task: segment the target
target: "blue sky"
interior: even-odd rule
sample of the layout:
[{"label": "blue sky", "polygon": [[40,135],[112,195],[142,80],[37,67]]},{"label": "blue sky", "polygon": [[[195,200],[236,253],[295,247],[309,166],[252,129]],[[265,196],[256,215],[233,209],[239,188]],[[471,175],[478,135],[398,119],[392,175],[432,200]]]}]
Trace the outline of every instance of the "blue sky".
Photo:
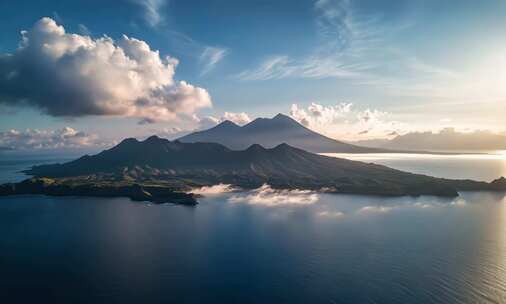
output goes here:
[{"label": "blue sky", "polygon": [[[194,1],[165,0],[83,1],[0,1],[0,22],[2,29],[0,40],[0,54],[15,54],[21,39],[20,30],[31,30],[42,17],[49,17],[68,34],[72,33],[95,40],[107,35],[119,46],[122,35],[144,41],[152,51],[158,50],[162,61],[167,55],[178,60],[173,77],[156,79],[165,88],[164,105],[168,110],[153,105],[159,101],[150,100],[149,107],[140,106],[136,98],[134,109],[104,108],[102,100],[82,99],[81,103],[100,103],[102,107],[95,109],[73,102],[68,111],[58,110],[67,107],[66,101],[49,105],[43,104],[63,96],[42,96],[44,92],[36,88],[30,97],[17,92],[0,95],[0,131],[34,129],[50,132],[67,127],[108,140],[116,140],[126,136],[144,136],[153,133],[169,136],[208,126],[227,118],[243,123],[258,116],[272,116],[279,112],[289,114],[316,130],[336,138],[352,140],[382,137],[417,130],[436,130],[446,127],[455,127],[463,130],[482,129],[504,132],[506,128],[503,118],[506,95],[506,1],[479,1],[372,1],[335,0],[303,1]],[[192,91],[192,100],[171,100],[183,89],[171,83],[184,81],[194,90],[203,89],[209,96],[209,101],[202,94]],[[21,69],[14,61],[4,65],[4,78]],[[13,83],[0,83],[0,88],[7,92]],[[38,85],[20,77],[25,82],[20,87]],[[168,72],[173,66],[167,62],[164,67]],[[86,94],[87,87],[80,88],[79,94]],[[38,56],[29,66],[37,65]],[[37,97],[46,101],[33,101]]]}]

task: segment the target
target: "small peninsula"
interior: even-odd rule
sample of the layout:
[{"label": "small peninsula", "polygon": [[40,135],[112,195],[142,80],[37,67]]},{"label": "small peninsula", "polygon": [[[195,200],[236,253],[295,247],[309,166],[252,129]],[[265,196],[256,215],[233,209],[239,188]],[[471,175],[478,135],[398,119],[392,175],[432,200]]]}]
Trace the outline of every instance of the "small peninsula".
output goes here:
[{"label": "small peninsula", "polygon": [[197,204],[196,196],[194,194],[182,192],[163,184],[142,184],[126,181],[91,180],[88,178],[71,178],[70,179],[62,178],[57,179],[47,178],[31,178],[18,183],[9,183],[0,185],[0,196],[13,195],[39,194],[51,196],[77,196],[100,197],[125,197],[129,198],[133,201],[144,201],[158,204],[163,203],[170,203],[193,206]]}]

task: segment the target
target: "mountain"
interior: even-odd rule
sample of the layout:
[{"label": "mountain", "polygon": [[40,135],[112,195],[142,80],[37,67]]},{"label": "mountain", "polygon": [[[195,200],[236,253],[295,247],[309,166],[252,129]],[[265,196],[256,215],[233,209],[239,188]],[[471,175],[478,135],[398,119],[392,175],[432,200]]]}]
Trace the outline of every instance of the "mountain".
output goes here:
[{"label": "mountain", "polygon": [[395,170],[384,166],[318,155],[284,144],[268,149],[256,144],[242,151],[236,151],[215,143],[183,143],[179,141],[171,141],[153,136],[142,142],[132,138],[124,140],[116,146],[93,156],[84,156],[76,160],[62,164],[36,166],[26,172],[37,177],[68,178],[77,177],[86,180],[114,179],[119,180],[133,180],[143,182],[164,181],[180,187],[211,185],[221,183],[230,184],[245,188],[256,188],[266,183],[275,188],[322,190],[343,193],[352,193],[386,195],[437,195],[452,196],[457,195],[457,190],[487,190],[506,189],[501,183],[492,185],[484,182],[447,180]]},{"label": "mountain", "polygon": [[273,148],[281,143],[285,143],[298,148],[315,153],[368,153],[391,152],[384,149],[362,147],[338,141],[324,136],[305,127],[293,119],[283,114],[278,114],[273,119],[263,118],[258,118],[251,122],[241,127],[227,120],[212,128],[202,131],[195,132],[182,137],[177,140],[188,143],[205,142],[209,142],[220,143],[233,150],[242,150],[247,148],[253,144],[259,144],[267,148]]},{"label": "mountain", "polygon": [[386,149],[422,150],[443,151],[476,151],[499,150],[506,150],[506,136],[485,131],[477,131],[465,133],[456,131],[452,128],[448,128],[435,133],[431,132],[413,132],[397,136],[390,140],[386,139],[360,141],[352,143],[354,144]]}]

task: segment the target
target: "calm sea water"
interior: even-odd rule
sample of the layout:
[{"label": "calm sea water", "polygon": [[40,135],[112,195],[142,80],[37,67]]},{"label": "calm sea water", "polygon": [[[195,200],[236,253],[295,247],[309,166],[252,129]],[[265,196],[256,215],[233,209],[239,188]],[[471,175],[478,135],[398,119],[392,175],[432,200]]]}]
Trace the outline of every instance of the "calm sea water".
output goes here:
[{"label": "calm sea water", "polygon": [[[426,197],[381,198],[368,196],[319,194],[301,191],[275,191],[267,187],[248,193],[237,192],[223,193],[227,187],[216,187],[204,190],[208,195],[196,208],[167,204],[157,205],[135,202],[121,198],[110,199],[67,197],[21,196],[0,198],[0,303],[7,303],[356,303],[506,303],[506,200],[503,194],[484,193],[464,193],[457,199]],[[488,179],[496,177],[478,160],[470,159],[477,175]],[[410,159],[413,168],[425,168],[426,157]],[[0,167],[0,175],[10,175],[13,165]],[[444,174],[451,176],[457,173],[449,169]]]},{"label": "calm sea water", "polygon": [[32,166],[45,164],[60,163],[72,160],[78,158],[64,155],[56,156],[49,156],[45,155],[37,156],[31,155],[19,156],[15,156],[8,154],[2,154],[0,151],[0,184],[10,182],[17,182],[27,178],[27,176],[23,173],[21,171],[28,169]]},{"label": "calm sea water", "polygon": [[359,161],[377,163],[401,170],[417,173],[440,177],[459,179],[473,179],[477,180],[490,181],[502,176],[506,176],[506,151],[487,151],[487,153],[479,154],[445,155],[440,155],[402,154],[390,154],[386,153],[370,154],[346,154],[326,153],[322,155],[346,158]]}]

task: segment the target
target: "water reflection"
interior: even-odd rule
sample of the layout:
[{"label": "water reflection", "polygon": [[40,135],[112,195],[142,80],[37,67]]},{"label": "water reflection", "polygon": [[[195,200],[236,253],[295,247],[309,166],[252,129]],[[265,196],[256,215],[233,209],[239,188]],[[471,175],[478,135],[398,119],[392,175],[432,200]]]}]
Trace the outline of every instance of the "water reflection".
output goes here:
[{"label": "water reflection", "polygon": [[[0,300],[16,298],[5,303],[45,301],[55,303],[152,303],[169,302],[200,303],[204,302],[233,303],[506,303],[506,200],[503,193],[461,193],[461,197],[453,199],[426,196],[418,197],[384,197],[322,194],[304,191],[277,191],[266,187],[249,193],[231,192],[226,185],[203,190],[206,196],[196,208],[172,205],[150,205],[121,198],[114,199],[25,196],[0,198],[0,269]],[[506,156],[403,156],[397,155],[354,155],[364,160],[382,163],[404,170],[456,178],[490,179],[506,174]]]},{"label": "water reflection", "polygon": [[[55,302],[111,302],[134,303],[184,302],[188,303],[215,302],[248,302],[323,303],[336,302],[359,303],[449,303],[504,302],[506,275],[506,201],[503,196],[487,193],[463,193],[461,198],[417,197],[384,198],[368,196],[319,194],[317,200],[309,204],[292,203],[271,205],[229,201],[229,196],[246,195],[234,192],[204,198],[196,208],[171,205],[148,205],[123,199],[54,198],[42,197],[13,197],[0,199],[0,231],[4,232],[0,246],[0,254],[3,278],[0,285],[24,300],[33,300],[42,296]],[[32,294],[20,291],[33,288],[40,292]]]},{"label": "water reflection", "polygon": [[323,155],[334,157],[345,158],[358,161],[369,162],[385,165],[397,169],[421,174],[425,174],[439,177],[459,179],[473,179],[478,180],[491,181],[502,176],[506,176],[506,151],[488,151],[488,153],[476,154],[464,154],[448,155],[426,154],[385,153],[365,154],[325,153]]}]

